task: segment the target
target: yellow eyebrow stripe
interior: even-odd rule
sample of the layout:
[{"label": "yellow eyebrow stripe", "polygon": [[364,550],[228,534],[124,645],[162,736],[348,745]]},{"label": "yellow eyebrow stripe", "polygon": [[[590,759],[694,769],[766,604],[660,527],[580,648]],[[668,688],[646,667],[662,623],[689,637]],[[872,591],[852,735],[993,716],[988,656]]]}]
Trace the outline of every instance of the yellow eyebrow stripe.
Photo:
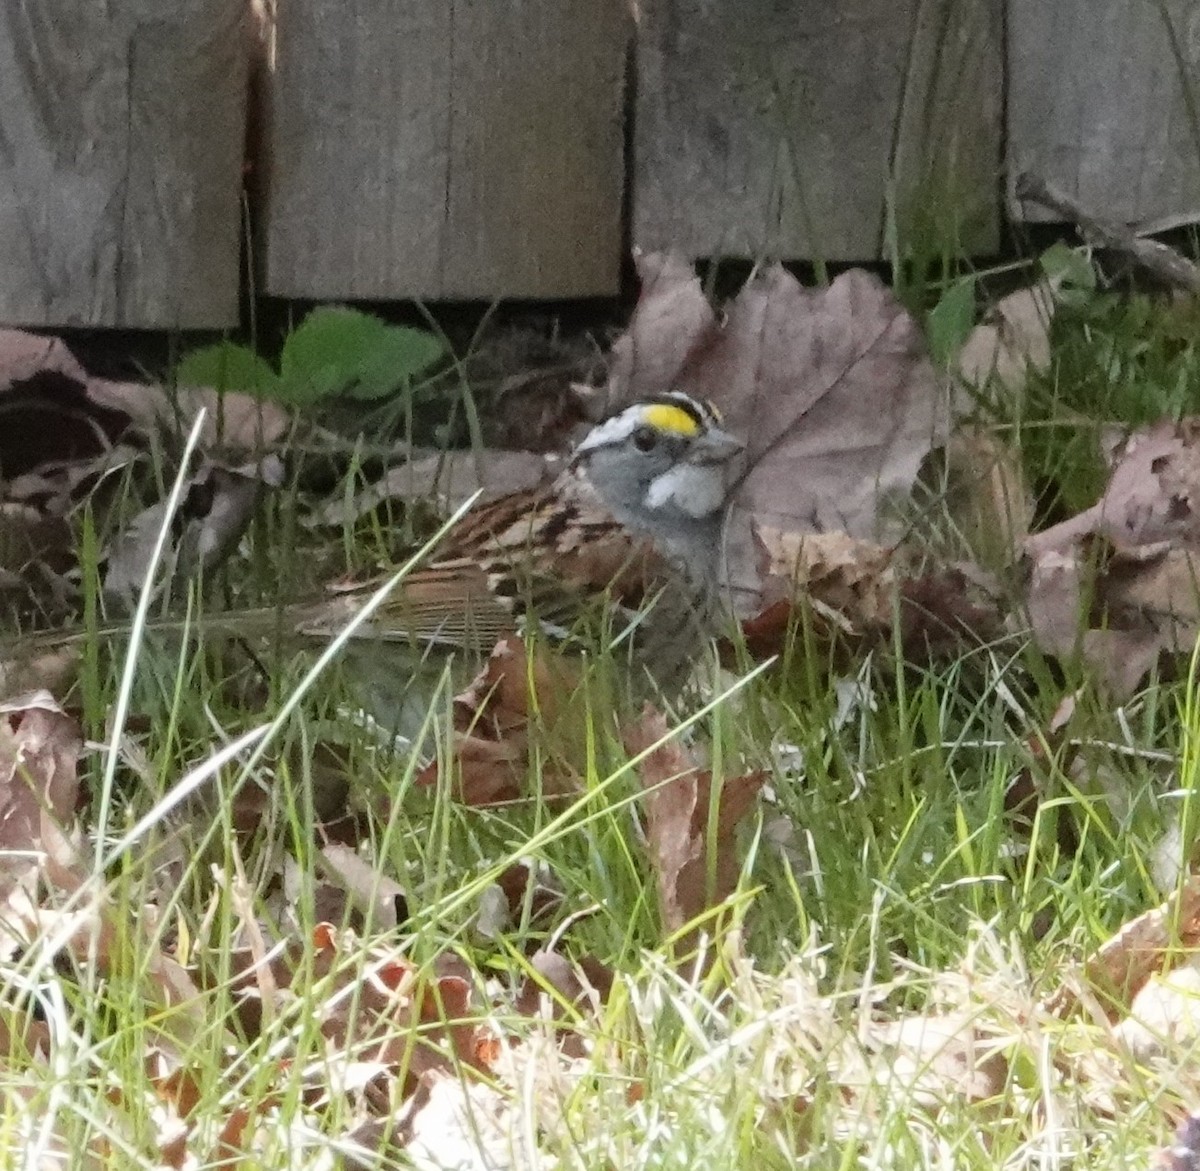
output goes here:
[{"label": "yellow eyebrow stripe", "polygon": [[664,433],[685,436],[696,436],[700,430],[699,424],[689,412],[680,407],[668,404],[657,403],[646,406],[642,413],[643,422]]}]

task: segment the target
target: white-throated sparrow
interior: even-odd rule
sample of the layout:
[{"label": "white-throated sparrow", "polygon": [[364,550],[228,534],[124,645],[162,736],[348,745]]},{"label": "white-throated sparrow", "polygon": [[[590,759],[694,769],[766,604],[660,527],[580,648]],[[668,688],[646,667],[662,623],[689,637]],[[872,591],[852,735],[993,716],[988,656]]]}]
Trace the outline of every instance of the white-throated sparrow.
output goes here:
[{"label": "white-throated sparrow", "polygon": [[[564,471],[549,485],[504,496],[471,510],[455,525],[436,551],[434,561],[408,574],[362,634],[385,638],[427,640],[486,649],[531,618],[554,633],[577,632],[580,621],[602,622],[610,639],[631,646],[637,660],[663,685],[673,685],[716,627],[722,610],[718,584],[729,465],[744,445],[723,429],[716,410],[681,393],[671,392],[633,404],[593,428],[576,447]],[[360,591],[302,627],[309,632],[329,633],[343,622]]]},{"label": "white-throated sparrow", "polygon": [[[435,548],[434,559],[407,573],[356,635],[385,641],[461,645],[486,654],[501,637],[534,625],[557,635],[600,635],[605,643],[624,646],[664,689],[674,690],[717,630],[725,610],[719,585],[730,464],[744,445],[724,429],[714,409],[683,394],[670,392],[632,404],[592,429],[577,446],[560,475],[544,486],[503,496],[469,510]],[[343,587],[321,602],[250,611],[205,614],[203,629],[245,636],[288,628],[300,634],[337,635],[382,583],[378,580]],[[24,640],[23,654],[41,652],[80,636],[57,632]],[[178,630],[179,622],[152,622],[153,630]]]}]

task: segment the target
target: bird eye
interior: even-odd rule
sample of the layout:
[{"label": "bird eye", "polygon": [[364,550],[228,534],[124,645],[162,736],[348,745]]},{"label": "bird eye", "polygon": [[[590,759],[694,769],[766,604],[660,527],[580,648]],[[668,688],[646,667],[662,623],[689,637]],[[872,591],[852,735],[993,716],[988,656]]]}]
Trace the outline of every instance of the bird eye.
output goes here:
[{"label": "bird eye", "polygon": [[642,452],[650,452],[658,443],[658,434],[654,429],[648,426],[640,426],[633,432],[632,439],[635,447]]}]

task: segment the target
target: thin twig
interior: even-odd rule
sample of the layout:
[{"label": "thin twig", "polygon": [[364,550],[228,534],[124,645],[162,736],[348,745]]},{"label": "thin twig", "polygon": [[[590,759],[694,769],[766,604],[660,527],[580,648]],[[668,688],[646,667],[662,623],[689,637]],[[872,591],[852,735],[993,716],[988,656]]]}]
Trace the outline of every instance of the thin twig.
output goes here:
[{"label": "thin twig", "polygon": [[1140,238],[1127,226],[1118,222],[1096,217],[1082,208],[1074,199],[1037,176],[1023,172],[1016,180],[1015,193],[1018,199],[1036,202],[1075,224],[1083,237],[1090,243],[1122,253],[1162,281],[1195,293],[1200,292],[1200,268],[1176,250],[1156,240]]}]

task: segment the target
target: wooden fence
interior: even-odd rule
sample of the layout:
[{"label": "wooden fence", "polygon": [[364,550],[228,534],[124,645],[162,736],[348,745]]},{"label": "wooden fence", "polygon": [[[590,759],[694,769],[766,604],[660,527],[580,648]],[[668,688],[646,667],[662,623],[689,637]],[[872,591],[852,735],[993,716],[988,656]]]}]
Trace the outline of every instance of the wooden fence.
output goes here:
[{"label": "wooden fence", "polygon": [[1200,0],[273,0],[124,0],[8,0],[0,9],[0,322],[23,325],[218,328],[237,324],[241,280],[261,294],[314,299],[554,298],[613,294],[627,247],[679,247],[692,254],[866,261],[926,236],[981,255],[996,248],[1003,216],[1038,216],[1006,196],[1006,176],[1031,168],[1099,213],[1132,222],[1190,216],[1200,208]]}]

